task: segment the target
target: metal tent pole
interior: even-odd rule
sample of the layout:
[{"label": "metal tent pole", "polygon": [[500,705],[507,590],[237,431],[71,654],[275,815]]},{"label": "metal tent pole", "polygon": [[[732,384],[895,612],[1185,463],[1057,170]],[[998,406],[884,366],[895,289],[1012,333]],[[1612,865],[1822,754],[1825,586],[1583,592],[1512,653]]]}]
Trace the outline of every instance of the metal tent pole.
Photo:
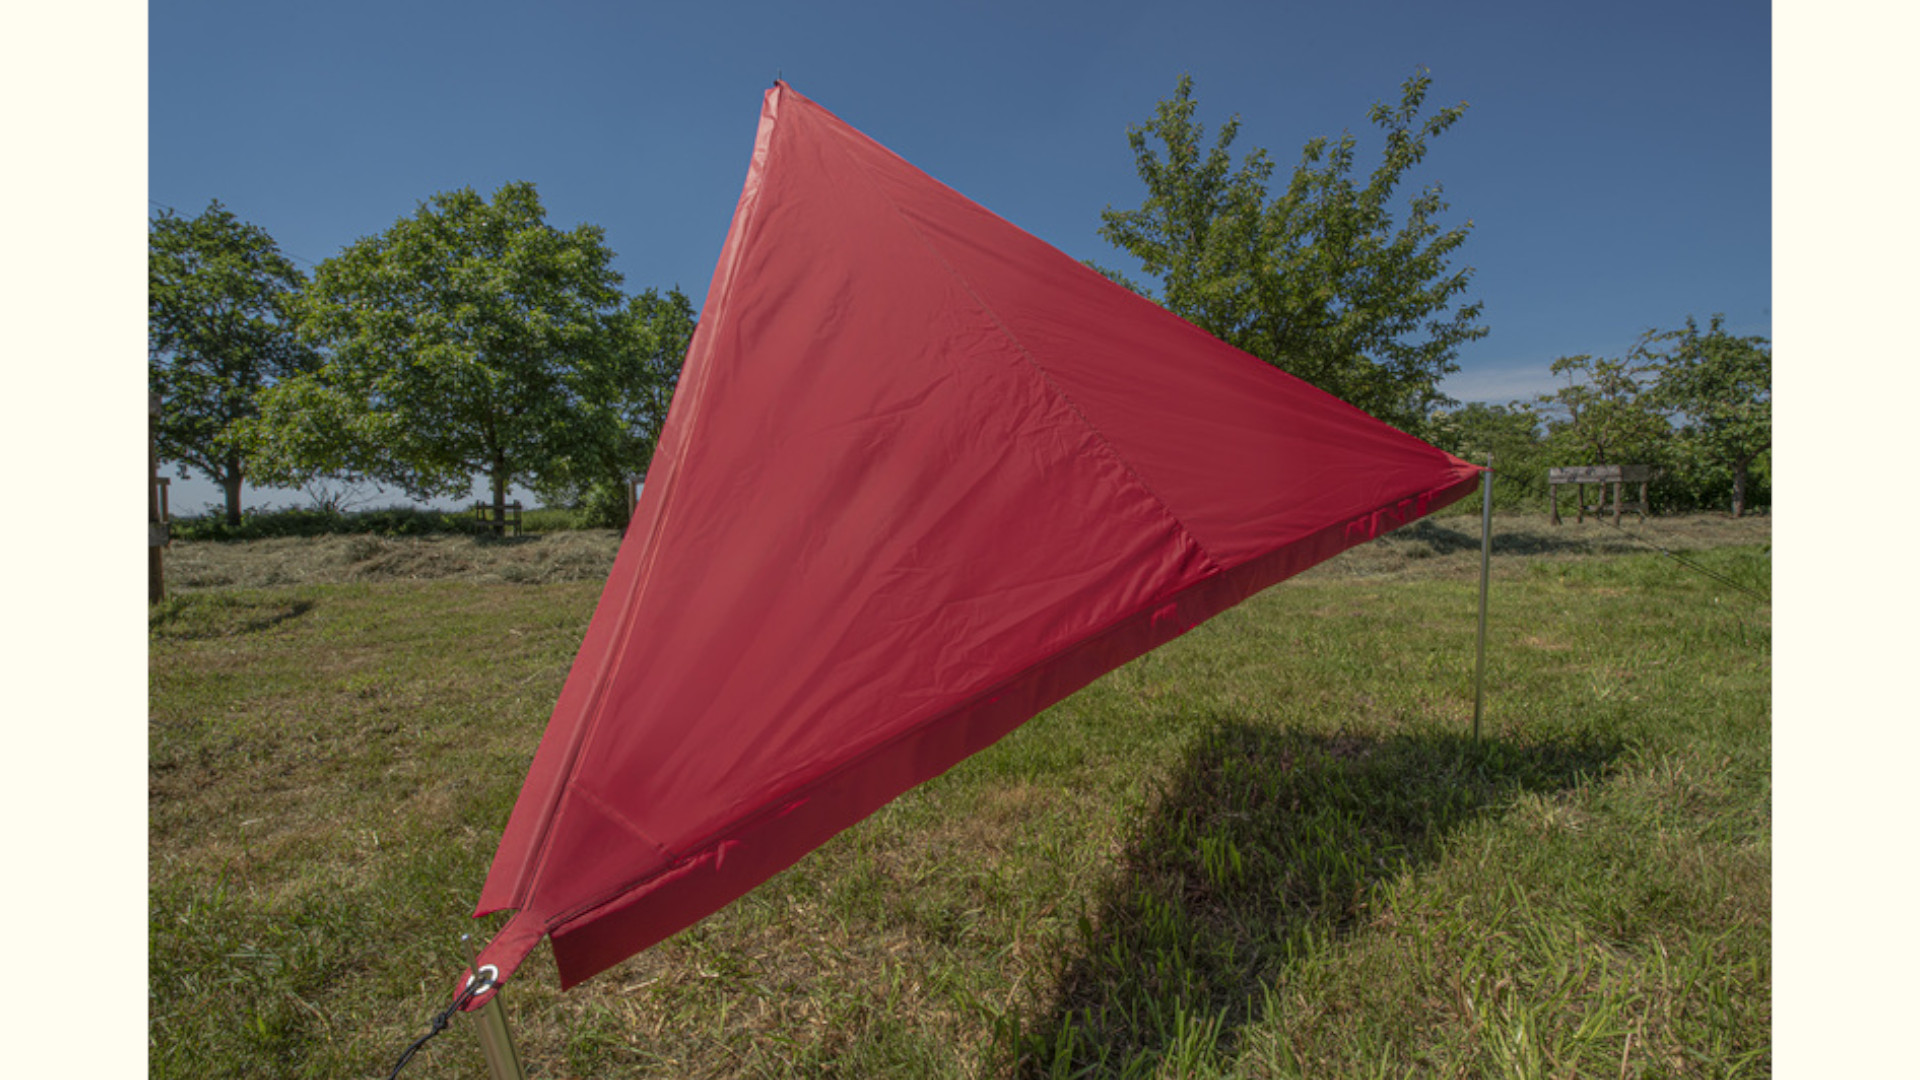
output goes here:
[{"label": "metal tent pole", "polygon": [[500,992],[496,990],[493,997],[473,1014],[480,1045],[491,1076],[495,1080],[526,1080],[526,1074],[513,1044],[502,1005]]},{"label": "metal tent pole", "polygon": [[1486,471],[1483,475],[1483,523],[1482,565],[1480,582],[1473,725],[1474,741],[1479,742],[1483,708],[1486,634],[1490,569],[1493,455],[1488,452]]},{"label": "metal tent pole", "polygon": [[513,1043],[505,1016],[497,966],[479,964],[473,940],[469,935],[462,935],[462,942],[468,946],[471,964],[467,987],[471,988],[475,979],[483,980],[480,991],[492,987],[493,995],[487,1002],[472,1014],[479,1042],[492,1080],[526,1080],[526,1074]]}]

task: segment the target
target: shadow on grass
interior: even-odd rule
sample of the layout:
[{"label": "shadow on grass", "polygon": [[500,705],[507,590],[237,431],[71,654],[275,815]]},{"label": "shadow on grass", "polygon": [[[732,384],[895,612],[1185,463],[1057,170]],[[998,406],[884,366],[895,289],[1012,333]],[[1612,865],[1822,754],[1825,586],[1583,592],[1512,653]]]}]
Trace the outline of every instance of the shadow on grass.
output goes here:
[{"label": "shadow on grass", "polygon": [[149,636],[186,640],[224,637],[261,632],[306,614],[316,606],[313,601],[301,598],[289,599],[242,600],[223,596],[176,595],[149,607]]},{"label": "shadow on grass", "polygon": [[1620,751],[1619,744],[1569,743],[1517,746],[1448,735],[1312,736],[1230,721],[1219,723],[1201,739],[1138,827],[1118,874],[1081,923],[1078,955],[1068,960],[1056,999],[1032,1027],[1011,1034],[1017,1075],[1164,1075],[1193,1050],[1230,1057],[1242,1026],[1259,1017],[1266,987],[1307,950],[1353,931],[1378,887],[1434,861],[1446,835],[1520,792],[1565,789],[1602,770]]},{"label": "shadow on grass", "polygon": [[[1492,540],[1492,552],[1497,555],[1520,556],[1563,554],[1610,555],[1647,552],[1648,544],[1629,533],[1611,531],[1599,535],[1569,529],[1564,536],[1545,535],[1535,532],[1501,532],[1496,524]],[[1478,552],[1483,546],[1478,518],[1457,528],[1435,522],[1429,517],[1395,531],[1392,536],[1425,542],[1435,554],[1444,555],[1467,551]]]}]

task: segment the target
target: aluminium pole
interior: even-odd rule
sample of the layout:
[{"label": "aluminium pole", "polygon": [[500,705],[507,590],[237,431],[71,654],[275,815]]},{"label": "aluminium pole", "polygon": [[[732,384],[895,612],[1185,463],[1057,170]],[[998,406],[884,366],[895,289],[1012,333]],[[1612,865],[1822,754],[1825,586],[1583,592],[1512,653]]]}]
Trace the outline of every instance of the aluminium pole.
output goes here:
[{"label": "aluminium pole", "polygon": [[1474,741],[1479,742],[1483,705],[1486,633],[1490,568],[1493,456],[1490,451],[1487,456],[1487,465],[1482,477],[1483,497],[1483,535],[1476,656],[1475,689],[1473,723]]},{"label": "aluminium pole", "polygon": [[494,965],[480,965],[471,936],[463,934],[460,940],[468,946],[471,963],[464,995],[473,988],[475,979],[484,980],[477,993],[492,989],[492,995],[487,1002],[472,1014],[479,1043],[492,1080],[526,1080],[526,1074],[513,1043],[502,1004],[498,970]]},{"label": "aluminium pole", "polygon": [[514,1046],[501,1001],[500,992],[497,988],[492,998],[473,1014],[481,1049],[493,1080],[526,1080],[526,1074]]}]

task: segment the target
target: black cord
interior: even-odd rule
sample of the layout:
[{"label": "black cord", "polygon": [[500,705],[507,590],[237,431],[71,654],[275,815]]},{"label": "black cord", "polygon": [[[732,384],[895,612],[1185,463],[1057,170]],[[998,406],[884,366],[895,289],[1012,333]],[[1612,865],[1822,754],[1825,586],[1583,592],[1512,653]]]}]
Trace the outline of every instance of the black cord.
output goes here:
[{"label": "black cord", "polygon": [[453,1015],[479,994],[494,986],[492,980],[484,980],[477,977],[469,977],[466,987],[458,994],[451,1005],[432,1019],[429,1031],[405,1049],[389,1074],[389,1080],[394,1080],[417,1052],[430,1040],[449,1026]]},{"label": "black cord", "polygon": [[1623,536],[1672,559],[1681,565],[1736,591],[1764,603],[1770,603],[1770,596],[1761,594],[1745,587],[1727,578],[1683,558],[1666,549],[1642,539],[1616,524],[1612,526]]}]

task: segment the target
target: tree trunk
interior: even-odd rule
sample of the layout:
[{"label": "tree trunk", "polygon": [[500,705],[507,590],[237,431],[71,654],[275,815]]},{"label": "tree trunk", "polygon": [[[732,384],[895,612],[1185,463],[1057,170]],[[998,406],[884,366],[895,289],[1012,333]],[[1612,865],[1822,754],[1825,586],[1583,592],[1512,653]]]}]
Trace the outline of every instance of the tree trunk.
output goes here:
[{"label": "tree trunk", "polygon": [[241,494],[243,479],[242,462],[238,450],[228,452],[225,475],[219,479],[225,491],[227,524],[232,527],[239,527],[242,523]]},{"label": "tree trunk", "polygon": [[491,474],[493,499],[493,530],[496,535],[505,535],[505,510],[508,476],[504,455],[496,453]]},{"label": "tree trunk", "polygon": [[1749,462],[1744,460],[1733,462],[1732,473],[1732,511],[1735,518],[1743,517],[1745,505]]}]

